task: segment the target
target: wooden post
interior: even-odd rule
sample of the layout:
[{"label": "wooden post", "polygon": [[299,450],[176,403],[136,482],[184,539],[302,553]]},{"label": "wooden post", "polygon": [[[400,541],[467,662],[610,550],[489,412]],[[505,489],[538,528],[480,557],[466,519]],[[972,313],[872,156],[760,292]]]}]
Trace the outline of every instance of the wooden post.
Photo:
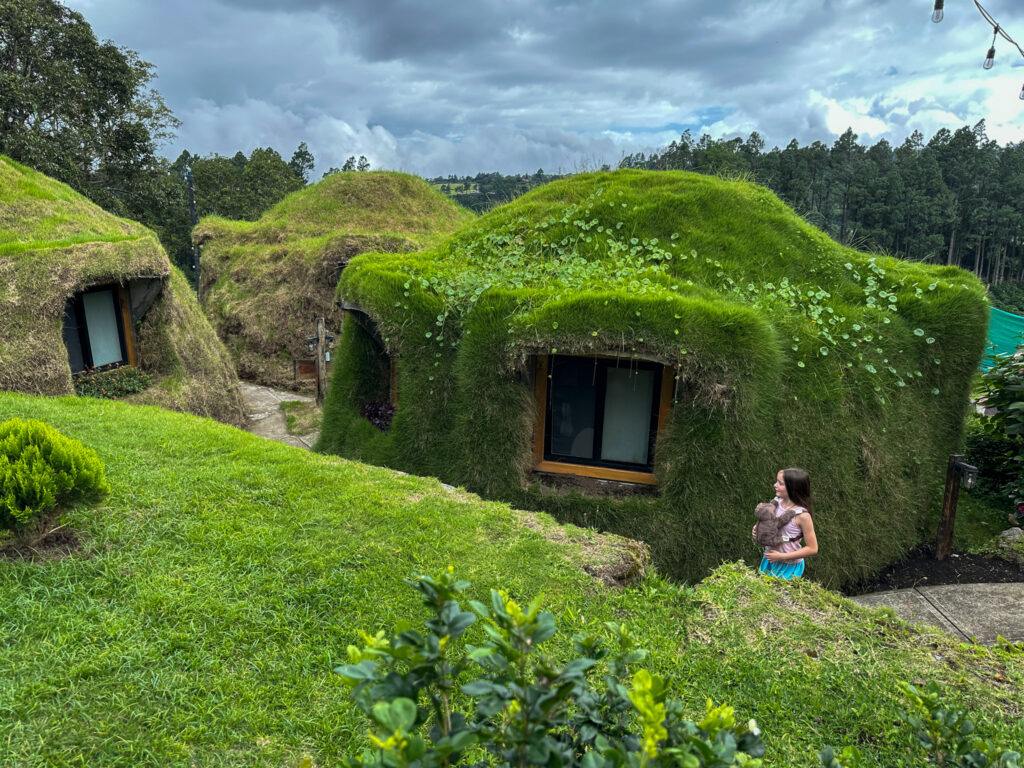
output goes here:
[{"label": "wooden post", "polygon": [[321,317],[316,321],[317,335],[317,340],[315,354],[316,380],[316,404],[322,406],[326,389],[326,361],[325,357],[327,349],[325,322],[325,318]]},{"label": "wooden post", "polygon": [[943,560],[951,553],[956,511],[960,486],[960,470],[959,465],[963,458],[963,455],[950,455],[947,467],[947,472],[941,519],[939,524],[935,556],[937,560]]}]

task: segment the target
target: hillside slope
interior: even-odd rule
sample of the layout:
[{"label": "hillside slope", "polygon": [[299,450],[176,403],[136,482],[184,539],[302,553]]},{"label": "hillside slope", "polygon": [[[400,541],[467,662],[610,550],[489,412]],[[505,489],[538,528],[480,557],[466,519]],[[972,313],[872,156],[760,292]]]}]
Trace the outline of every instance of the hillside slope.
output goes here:
[{"label": "hillside slope", "polygon": [[940,681],[950,703],[970,708],[983,735],[1024,742],[1024,656],[960,645],[935,631],[911,628],[886,613],[871,613],[812,583],[765,582],[742,565],[725,564],[697,588],[683,589],[652,575],[638,587],[614,592],[582,571],[592,534],[570,528],[546,537],[510,507],[444,488],[436,481],[301,451],[201,419],[145,407],[84,399],[52,399],[0,393],[0,422],[13,416],[41,418],[99,452],[113,492],[101,507],[71,509],[63,523],[80,536],[82,550],[60,560],[0,560],[0,707],[6,722],[1,763],[22,766],[293,766],[304,753],[324,767],[364,745],[366,726],[332,669],[361,631],[390,630],[400,621],[424,619],[417,597],[401,581],[412,573],[436,574],[450,565],[473,583],[472,597],[485,600],[490,588],[503,588],[524,604],[541,593],[562,627],[549,652],[567,660],[573,632],[601,630],[604,621],[626,622],[652,652],[646,666],[667,676],[691,717],[702,714],[707,697],[736,706],[738,719],[756,718],[766,736],[770,765],[812,765],[818,747],[855,742],[868,754],[867,766],[893,766],[906,760],[895,681]]}]

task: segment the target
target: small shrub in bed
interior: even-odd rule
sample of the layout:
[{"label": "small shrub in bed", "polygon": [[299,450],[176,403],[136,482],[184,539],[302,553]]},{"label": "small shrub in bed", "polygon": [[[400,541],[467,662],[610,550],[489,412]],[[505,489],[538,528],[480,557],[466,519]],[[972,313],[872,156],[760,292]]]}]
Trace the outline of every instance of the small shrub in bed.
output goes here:
[{"label": "small shrub in bed", "polygon": [[61,506],[80,500],[98,499],[110,492],[102,463],[94,452],[76,440],[66,437],[43,421],[13,418],[0,424],[0,528],[11,530],[20,538],[30,538]]},{"label": "small shrub in bed", "polygon": [[90,368],[73,376],[73,382],[76,394],[82,396],[111,399],[121,396],[142,391],[148,388],[152,382],[149,374],[133,366],[126,366],[117,364],[109,368],[99,369]]}]

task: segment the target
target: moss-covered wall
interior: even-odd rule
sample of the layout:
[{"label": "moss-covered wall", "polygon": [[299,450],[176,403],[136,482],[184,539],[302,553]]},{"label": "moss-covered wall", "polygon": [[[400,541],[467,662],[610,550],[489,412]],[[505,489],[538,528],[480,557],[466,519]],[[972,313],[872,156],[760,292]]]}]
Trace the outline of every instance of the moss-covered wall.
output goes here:
[{"label": "moss-covered wall", "polygon": [[226,354],[181,274],[171,265],[156,236],[140,224],[112,216],[61,183],[0,156],[0,227],[4,231],[0,247],[0,389],[50,395],[74,394],[68,354],[61,335],[66,301],[89,286],[116,284],[125,286],[140,278],[161,284],[163,288],[133,330],[139,367],[154,375],[154,387],[136,397],[142,401],[241,425],[244,417],[237,378]]},{"label": "moss-covered wall", "polygon": [[342,317],[333,299],[338,276],[350,259],[362,253],[379,251],[397,253],[416,251],[434,244],[472,216],[415,176],[395,172],[335,173],[318,183],[290,195],[255,222],[240,222],[208,217],[194,231],[195,242],[202,244],[200,293],[205,313],[226,345],[241,377],[272,386],[295,388],[309,384],[293,378],[292,359],[308,357],[304,340],[315,332],[316,317],[325,317],[329,333],[338,331]]},{"label": "moss-covered wall", "polygon": [[[562,520],[606,529],[648,541],[662,570],[680,578],[697,579],[724,559],[759,557],[749,534],[756,502],[770,498],[777,469],[799,465],[811,472],[820,554],[809,562],[809,575],[831,585],[849,584],[871,574],[933,534],[948,454],[959,446],[971,378],[983,351],[988,308],[982,287],[973,276],[958,269],[907,263],[845,249],[808,225],[763,188],[688,174],[629,172],[581,176],[542,188],[484,217],[433,251],[409,256],[369,255],[353,260],[342,276],[338,293],[376,320],[382,342],[398,360],[398,408],[390,432],[380,433],[358,414],[369,333],[353,321],[344,325],[319,448],[441,478],[494,498],[552,512]],[[679,372],[672,412],[655,448],[656,493],[650,497],[592,498],[542,487],[533,473],[532,435],[537,410],[530,375],[533,355],[555,353],[659,360]]]}]

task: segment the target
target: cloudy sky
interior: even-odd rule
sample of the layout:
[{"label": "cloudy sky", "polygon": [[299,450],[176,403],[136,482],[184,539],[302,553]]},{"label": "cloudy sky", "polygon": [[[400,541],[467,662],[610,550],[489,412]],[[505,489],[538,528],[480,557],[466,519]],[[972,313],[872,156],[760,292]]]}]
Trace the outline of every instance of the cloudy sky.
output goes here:
[{"label": "cloudy sky", "polygon": [[[885,138],[898,143],[916,128],[926,135],[986,119],[990,137],[1002,143],[1024,141],[1024,60],[1005,40],[997,43],[996,67],[987,72],[980,67],[993,34],[970,0],[947,0],[944,22],[931,23],[931,0],[390,0],[65,0],[91,23],[97,35],[137,51],[157,68],[155,85],[183,125],[164,153],[232,154],[270,145],[287,158],[304,139],[317,159],[317,175],[351,155],[367,155],[374,168],[403,170],[427,176],[487,172],[570,171],[617,163],[624,154],[663,146],[686,129],[719,137],[745,136],[756,129],[771,145],[833,139],[850,125],[865,143]],[[1024,46],[1024,1],[986,0],[982,5]]]}]

